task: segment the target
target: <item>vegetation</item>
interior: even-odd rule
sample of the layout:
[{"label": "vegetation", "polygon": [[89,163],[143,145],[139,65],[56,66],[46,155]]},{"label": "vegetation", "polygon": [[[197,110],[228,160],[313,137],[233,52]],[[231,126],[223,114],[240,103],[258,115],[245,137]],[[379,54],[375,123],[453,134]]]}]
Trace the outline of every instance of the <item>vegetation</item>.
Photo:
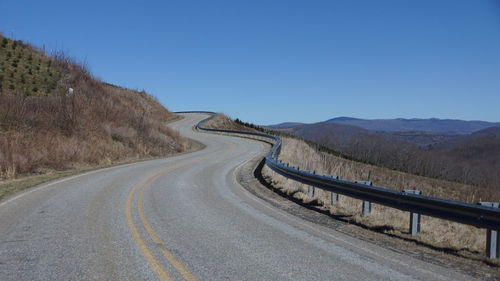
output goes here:
[{"label": "vegetation", "polygon": [[247,128],[247,129],[249,128],[253,130],[258,130],[262,131],[263,129],[259,126],[255,125],[251,123],[241,121],[239,118],[236,118],[234,121],[235,123]]},{"label": "vegetation", "polygon": [[[313,124],[304,124],[286,128],[280,128],[280,130],[328,148],[347,158],[408,173],[470,185],[496,193],[500,193],[500,139],[500,127],[493,127],[481,130],[468,135],[449,135],[437,144],[422,146],[406,141],[408,136],[415,136],[419,138],[422,134],[418,135],[407,132],[404,138],[397,137],[393,134],[370,131],[359,127],[328,122],[322,122]],[[435,135],[430,134],[420,139],[426,141],[432,139]]]},{"label": "vegetation", "polygon": [[451,181],[463,184],[473,185],[481,189],[486,188],[495,193],[500,193],[500,145],[500,137],[498,136],[480,138],[448,148],[442,149],[429,147],[423,148],[412,144],[375,135],[355,136],[347,140],[324,134],[320,137],[309,139],[358,161],[418,175]]},{"label": "vegetation", "polygon": [[257,126],[247,126],[237,119],[238,121],[236,122],[225,115],[221,113],[215,115],[212,119],[206,122],[205,125],[208,128],[220,129],[223,128],[227,130],[244,131],[256,131]]},{"label": "vegetation", "polygon": [[14,41],[2,36],[0,40],[1,75],[0,100],[0,180],[9,180],[22,175],[43,174],[48,172],[110,164],[126,160],[165,156],[189,150],[192,144],[167,126],[166,122],[174,119],[175,115],[168,111],[151,96],[146,93],[126,89],[104,83],[96,79],[82,66],[60,53],[49,57],[43,52],[19,41]]}]

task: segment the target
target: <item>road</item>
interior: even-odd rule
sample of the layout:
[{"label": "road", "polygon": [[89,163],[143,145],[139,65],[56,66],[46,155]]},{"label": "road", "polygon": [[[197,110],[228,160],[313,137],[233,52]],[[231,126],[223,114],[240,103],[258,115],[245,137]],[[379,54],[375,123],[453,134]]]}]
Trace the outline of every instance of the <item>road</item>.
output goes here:
[{"label": "road", "polygon": [[0,280],[253,280],[472,280],[470,277],[349,237],[335,231],[300,219],[282,211],[255,197],[237,183],[234,171],[269,148],[266,144],[247,139],[196,132],[191,127],[207,115],[186,113],[185,118],[172,124],[181,134],[206,144],[206,149],[174,157],[125,165],[94,171],[60,180],[36,187],[0,202]]}]

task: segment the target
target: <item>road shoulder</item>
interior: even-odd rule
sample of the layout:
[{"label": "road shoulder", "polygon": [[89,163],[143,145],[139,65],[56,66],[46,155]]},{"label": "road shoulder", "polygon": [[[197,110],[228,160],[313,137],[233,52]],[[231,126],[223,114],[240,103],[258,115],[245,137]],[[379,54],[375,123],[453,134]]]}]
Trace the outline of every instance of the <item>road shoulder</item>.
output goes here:
[{"label": "road shoulder", "polygon": [[264,165],[263,158],[264,154],[261,154],[239,168],[236,172],[236,176],[237,180],[244,188],[255,196],[269,203],[274,207],[307,221],[332,229],[345,235],[359,239],[409,257],[439,266],[451,271],[466,275],[482,280],[500,280],[500,267],[493,265],[491,266],[481,261],[472,260],[438,251],[411,241],[391,236],[365,228],[361,225],[355,225],[340,217],[336,218],[324,211],[317,205],[304,203],[288,195],[273,187],[262,175],[261,170]]}]

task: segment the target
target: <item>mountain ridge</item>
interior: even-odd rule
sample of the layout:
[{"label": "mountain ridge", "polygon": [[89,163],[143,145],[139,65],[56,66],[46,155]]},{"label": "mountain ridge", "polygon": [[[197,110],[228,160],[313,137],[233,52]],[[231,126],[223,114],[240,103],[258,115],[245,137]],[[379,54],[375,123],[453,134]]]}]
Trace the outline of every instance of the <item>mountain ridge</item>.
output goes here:
[{"label": "mountain ridge", "polygon": [[374,131],[395,132],[417,131],[426,132],[452,134],[469,134],[489,127],[500,126],[500,122],[490,122],[478,120],[474,120],[470,121],[455,119],[423,118],[406,118],[384,119],[367,119],[349,118],[341,117],[341,119],[337,118],[333,118],[324,122],[339,123],[357,126]]},{"label": "mountain ridge", "polygon": [[267,127],[277,129],[290,129],[297,126],[321,123],[331,123],[355,126],[372,131],[378,131],[392,133],[412,132],[429,133],[449,135],[467,135],[487,128],[500,126],[500,122],[492,122],[477,120],[471,121],[456,119],[422,118],[405,118],[383,119],[363,119],[343,116],[329,119],[325,121],[314,123],[286,122],[265,126]]}]

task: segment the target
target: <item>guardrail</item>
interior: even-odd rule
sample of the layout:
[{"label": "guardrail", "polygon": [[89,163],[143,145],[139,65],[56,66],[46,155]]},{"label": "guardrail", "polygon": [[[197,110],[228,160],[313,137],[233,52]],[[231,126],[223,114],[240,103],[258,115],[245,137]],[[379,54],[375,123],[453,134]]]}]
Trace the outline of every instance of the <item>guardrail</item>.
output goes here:
[{"label": "guardrail", "polygon": [[400,191],[371,185],[371,182],[353,182],[342,180],[332,176],[322,175],[317,175],[313,172],[299,169],[299,167],[293,167],[286,163],[282,163],[278,158],[282,144],[281,138],[269,134],[240,131],[213,129],[202,126],[216,115],[212,112],[190,111],[177,113],[204,113],[213,115],[197,123],[196,128],[205,131],[258,136],[273,140],[274,144],[265,157],[265,164],[274,171],[283,176],[313,187],[308,193],[314,194],[314,187],[327,191],[332,192],[332,204],[339,194],[363,200],[363,214],[367,215],[371,209],[371,203],[375,203],[405,211],[410,212],[410,233],[415,234],[419,232],[420,226],[420,215],[425,215],[487,229],[487,241],[486,250],[488,258],[500,258],[500,209],[498,203],[488,202],[480,202],[478,205],[459,201],[444,199],[421,195],[419,191],[411,190]]}]

